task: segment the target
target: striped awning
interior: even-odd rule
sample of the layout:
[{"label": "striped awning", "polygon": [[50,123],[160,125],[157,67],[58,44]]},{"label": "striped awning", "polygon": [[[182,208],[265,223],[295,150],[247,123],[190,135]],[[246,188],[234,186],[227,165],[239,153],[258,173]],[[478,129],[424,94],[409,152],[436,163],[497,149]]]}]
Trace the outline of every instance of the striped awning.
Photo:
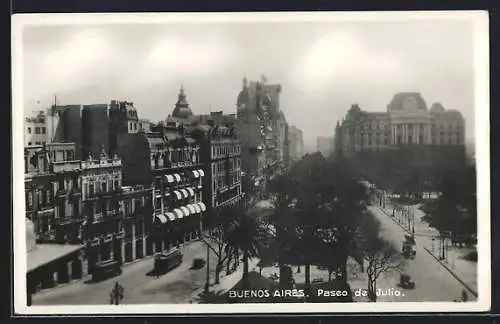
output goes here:
[{"label": "striped awning", "polygon": [[198,171],[201,177],[203,177],[205,175],[203,170],[201,169],[198,170]]},{"label": "striped awning", "polygon": [[177,174],[172,175],[176,178],[175,179],[177,182],[181,182],[181,179],[180,175],[176,173]]},{"label": "striped awning", "polygon": [[184,214],[185,218],[186,217],[190,215],[190,211],[187,207],[184,206],[180,207],[180,208]]},{"label": "striped awning", "polygon": [[201,211],[206,211],[206,206],[203,202],[199,202],[198,204],[201,209]]},{"label": "striped awning", "polygon": [[197,204],[193,204],[193,206],[195,210],[196,213],[201,213],[201,207]]},{"label": "striped awning", "polygon": [[160,214],[157,214],[156,217],[156,219],[160,221],[163,224],[167,223],[167,219],[164,215]]},{"label": "striped awning", "polygon": [[175,214],[170,212],[169,212],[165,213],[165,214],[169,221],[174,221],[176,218]]},{"label": "striped awning", "polygon": [[176,218],[181,219],[184,217],[184,214],[182,210],[180,209],[174,209],[173,212],[175,214]]},{"label": "striped awning", "polygon": [[188,191],[186,189],[182,189],[180,190],[183,195],[184,199],[185,198],[189,197]]},{"label": "striped awning", "polygon": [[182,195],[181,192],[176,190],[175,192],[174,190],[174,193],[177,199],[182,199]]},{"label": "striped awning", "polygon": [[200,176],[199,172],[197,170],[193,170],[195,171],[192,171],[194,177],[197,178]]},{"label": "striped awning", "polygon": [[174,181],[174,177],[171,175],[165,175],[165,177],[168,183],[173,183]]},{"label": "striped awning", "polygon": [[187,188],[188,193],[189,191],[190,196],[194,196],[195,194],[194,190],[191,188]]},{"label": "striped awning", "polygon": [[186,206],[189,210],[190,212],[190,214],[195,214],[196,212],[196,210],[193,204],[190,204]]}]

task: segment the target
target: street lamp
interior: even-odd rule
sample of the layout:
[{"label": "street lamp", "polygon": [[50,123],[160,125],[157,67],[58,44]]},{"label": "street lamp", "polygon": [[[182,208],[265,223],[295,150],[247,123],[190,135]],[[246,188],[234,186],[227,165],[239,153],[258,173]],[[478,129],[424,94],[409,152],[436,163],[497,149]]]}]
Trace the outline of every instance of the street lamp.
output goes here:
[{"label": "street lamp", "polygon": [[208,243],[206,243],[206,256],[207,260],[206,265],[206,280],[204,288],[204,290],[207,294],[209,291],[210,280],[209,263],[209,254],[210,256],[209,250]]}]

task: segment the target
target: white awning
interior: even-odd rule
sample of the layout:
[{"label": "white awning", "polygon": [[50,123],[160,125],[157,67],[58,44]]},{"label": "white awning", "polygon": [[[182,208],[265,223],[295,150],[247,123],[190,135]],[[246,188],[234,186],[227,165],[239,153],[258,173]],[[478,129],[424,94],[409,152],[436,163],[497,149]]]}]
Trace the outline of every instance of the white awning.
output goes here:
[{"label": "white awning", "polygon": [[186,189],[182,189],[180,190],[182,193],[184,198],[190,197],[189,196],[188,191]]},{"label": "white awning", "polygon": [[175,194],[177,199],[182,199],[182,195],[181,192],[176,190],[175,192],[174,190],[174,194]]},{"label": "white awning", "polygon": [[195,214],[196,212],[195,205],[191,204],[190,204],[186,206],[188,208],[190,212],[190,214]]},{"label": "white awning", "polygon": [[194,177],[197,178],[200,176],[199,172],[195,170],[193,171],[192,172]]},{"label": "white awning", "polygon": [[174,221],[176,218],[175,214],[169,212],[165,213],[165,214],[169,221]]},{"label": "white awning", "polygon": [[173,212],[176,216],[176,218],[181,219],[184,217],[184,214],[182,210],[180,209],[174,209]]},{"label": "white awning", "polygon": [[198,205],[200,206],[201,210],[202,211],[206,211],[206,206],[203,202],[199,202]]},{"label": "white awning", "polygon": [[198,171],[201,177],[203,177],[205,175],[203,170],[201,169],[198,170]]},{"label": "white awning", "polygon": [[167,222],[167,218],[163,215],[161,214],[157,214],[156,216],[156,220],[157,219],[163,224],[165,224]]},{"label": "white awning", "polygon": [[174,181],[174,177],[171,175],[165,175],[165,179],[166,178],[168,183],[173,183]]},{"label": "white awning", "polygon": [[191,188],[187,188],[188,193],[189,191],[190,196],[194,196],[195,194],[194,190]]},{"label": "white awning", "polygon": [[175,174],[172,176],[174,176],[177,182],[181,182],[181,178],[179,174]]},{"label": "white awning", "polygon": [[184,206],[180,207],[180,208],[184,214],[185,218],[186,217],[190,215],[190,211],[187,207]]},{"label": "white awning", "polygon": [[201,207],[197,204],[193,204],[193,206],[195,210],[196,213],[201,213]]}]

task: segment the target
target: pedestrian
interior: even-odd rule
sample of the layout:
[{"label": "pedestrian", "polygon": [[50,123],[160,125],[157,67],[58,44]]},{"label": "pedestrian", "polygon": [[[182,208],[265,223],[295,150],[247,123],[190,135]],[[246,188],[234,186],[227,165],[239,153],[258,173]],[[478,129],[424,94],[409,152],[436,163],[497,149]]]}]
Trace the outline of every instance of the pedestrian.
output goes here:
[{"label": "pedestrian", "polygon": [[462,300],[463,302],[467,302],[468,298],[468,295],[466,291],[465,290],[464,288],[462,291]]}]

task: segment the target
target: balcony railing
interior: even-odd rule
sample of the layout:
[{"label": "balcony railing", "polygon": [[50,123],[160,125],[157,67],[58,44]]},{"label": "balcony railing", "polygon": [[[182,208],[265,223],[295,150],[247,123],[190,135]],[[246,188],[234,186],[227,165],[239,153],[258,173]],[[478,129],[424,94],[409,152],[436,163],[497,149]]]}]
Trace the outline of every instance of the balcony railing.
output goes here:
[{"label": "balcony railing", "polygon": [[97,192],[91,193],[88,194],[88,199],[95,199],[107,197],[111,197],[122,194],[124,190],[120,189],[115,189],[117,190],[110,190]]},{"label": "balcony railing", "polygon": [[84,220],[80,217],[70,216],[66,216],[64,217],[55,219],[55,224],[61,226],[61,225],[65,225],[82,222]]}]

